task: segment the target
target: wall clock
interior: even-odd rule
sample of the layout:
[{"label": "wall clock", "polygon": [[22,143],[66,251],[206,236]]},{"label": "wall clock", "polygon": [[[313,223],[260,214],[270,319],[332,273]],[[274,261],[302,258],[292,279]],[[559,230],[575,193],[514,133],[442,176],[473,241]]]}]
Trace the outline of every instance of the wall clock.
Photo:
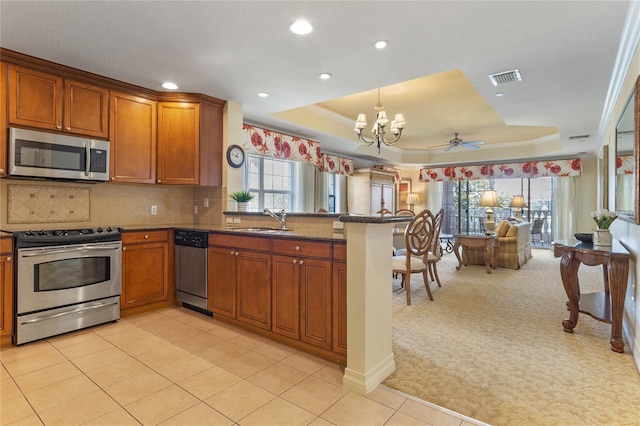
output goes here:
[{"label": "wall clock", "polygon": [[229,165],[234,168],[238,168],[242,166],[245,160],[245,153],[241,146],[236,145],[232,145],[228,147],[226,157],[227,155],[227,160]]}]

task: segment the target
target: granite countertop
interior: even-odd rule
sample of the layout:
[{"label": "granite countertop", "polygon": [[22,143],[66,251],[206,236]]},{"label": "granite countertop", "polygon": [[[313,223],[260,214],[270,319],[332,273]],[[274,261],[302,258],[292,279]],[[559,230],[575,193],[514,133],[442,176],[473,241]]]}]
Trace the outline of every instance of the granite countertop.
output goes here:
[{"label": "granite countertop", "polygon": [[140,231],[166,229],[174,229],[191,230],[205,232],[217,232],[248,236],[308,239],[332,241],[344,241],[347,237],[340,231],[334,232],[330,230],[310,229],[299,228],[286,231],[282,231],[274,228],[268,231],[262,231],[250,230],[262,227],[240,227],[212,225],[172,225],[158,226],[136,225],[130,226],[120,226],[124,232],[129,231]]}]

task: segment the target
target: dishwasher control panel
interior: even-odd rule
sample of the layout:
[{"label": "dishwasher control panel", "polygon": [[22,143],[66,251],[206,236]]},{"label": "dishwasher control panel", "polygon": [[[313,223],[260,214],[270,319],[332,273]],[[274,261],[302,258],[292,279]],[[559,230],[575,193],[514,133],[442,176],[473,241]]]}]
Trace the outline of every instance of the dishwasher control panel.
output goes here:
[{"label": "dishwasher control panel", "polygon": [[191,247],[202,248],[206,248],[208,244],[207,232],[200,231],[186,230],[176,230],[174,233],[174,241],[175,245],[186,246]]}]

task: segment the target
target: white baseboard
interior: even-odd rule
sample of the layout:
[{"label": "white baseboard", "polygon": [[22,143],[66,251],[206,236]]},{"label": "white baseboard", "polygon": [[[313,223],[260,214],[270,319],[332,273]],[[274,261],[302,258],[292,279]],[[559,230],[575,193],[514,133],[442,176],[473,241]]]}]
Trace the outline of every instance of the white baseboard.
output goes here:
[{"label": "white baseboard", "polygon": [[391,374],[396,370],[395,361],[393,353],[391,354],[370,370],[364,373],[355,371],[347,367],[343,377],[343,384],[344,388],[362,395],[366,395],[373,391],[380,384]]}]

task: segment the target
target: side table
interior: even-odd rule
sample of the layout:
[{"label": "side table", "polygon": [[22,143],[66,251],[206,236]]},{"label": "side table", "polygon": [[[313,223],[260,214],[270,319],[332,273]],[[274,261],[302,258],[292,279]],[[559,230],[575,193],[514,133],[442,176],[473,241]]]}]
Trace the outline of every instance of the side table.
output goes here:
[{"label": "side table", "polygon": [[[568,298],[567,306],[570,312],[569,318],[562,321],[564,332],[572,333],[578,322],[579,313],[584,313],[599,321],[611,324],[611,332],[610,343],[612,352],[624,353],[624,342],[622,338],[622,325],[629,268],[630,252],[615,239],[611,247],[595,247],[589,243],[574,244],[566,241],[556,241],[552,243],[554,250],[554,257],[561,257],[560,266],[561,279]],[[581,264],[589,266],[602,266],[603,271],[604,291],[585,294],[581,294],[579,285],[578,270]]]},{"label": "side table", "polygon": [[[492,268],[496,270],[497,261],[496,257],[497,253],[495,249],[498,245],[498,240],[495,234],[488,235],[484,234],[455,234],[455,242],[453,246],[453,251],[459,261],[459,265],[455,269],[460,270],[464,264],[466,267],[468,263],[466,250],[470,248],[485,248],[485,262],[486,272],[490,274]],[[462,254],[461,256],[458,249],[462,246]]]}]

